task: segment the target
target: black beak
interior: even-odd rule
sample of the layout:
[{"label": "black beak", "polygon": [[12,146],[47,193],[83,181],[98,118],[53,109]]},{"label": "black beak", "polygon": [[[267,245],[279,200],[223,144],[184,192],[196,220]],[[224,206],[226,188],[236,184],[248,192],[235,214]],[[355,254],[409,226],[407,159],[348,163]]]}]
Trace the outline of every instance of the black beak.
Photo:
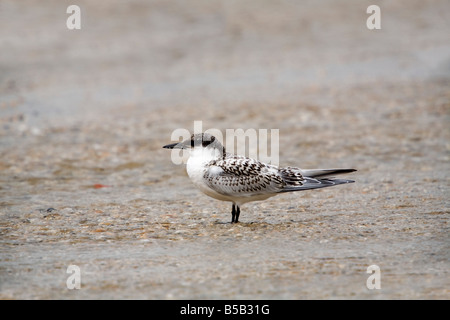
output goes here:
[{"label": "black beak", "polygon": [[172,149],[183,149],[186,147],[181,143],[175,143],[171,144],[163,146],[163,148]]}]

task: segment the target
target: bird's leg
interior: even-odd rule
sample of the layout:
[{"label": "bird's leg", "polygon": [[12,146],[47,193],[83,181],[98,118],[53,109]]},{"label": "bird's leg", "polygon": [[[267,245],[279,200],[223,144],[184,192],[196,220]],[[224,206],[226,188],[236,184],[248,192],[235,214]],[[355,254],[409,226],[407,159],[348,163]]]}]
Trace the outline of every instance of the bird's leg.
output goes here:
[{"label": "bird's leg", "polygon": [[232,219],[231,223],[234,223],[235,221],[235,217],[236,213],[235,204],[233,204],[232,207]]},{"label": "bird's leg", "polygon": [[234,222],[237,223],[239,218],[240,212],[240,207],[236,205],[235,220]]}]

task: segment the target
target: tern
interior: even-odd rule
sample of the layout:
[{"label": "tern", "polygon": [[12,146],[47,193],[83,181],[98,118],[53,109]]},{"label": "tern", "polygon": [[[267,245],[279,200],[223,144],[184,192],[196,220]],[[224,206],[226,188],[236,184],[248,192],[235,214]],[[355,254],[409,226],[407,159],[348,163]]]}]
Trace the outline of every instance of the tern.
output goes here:
[{"label": "tern", "polygon": [[353,180],[341,179],[335,179],[333,176],[357,171],[353,169],[301,169],[297,167],[281,167],[264,163],[254,159],[228,153],[220,141],[208,133],[193,134],[188,140],[163,146],[168,149],[190,149],[190,154],[186,166],[188,175],[195,186],[208,196],[218,200],[232,202],[232,218],[231,223],[237,223],[240,215],[240,207],[247,202],[264,200],[282,193],[307,190],[328,187],[344,184],[353,183]]}]

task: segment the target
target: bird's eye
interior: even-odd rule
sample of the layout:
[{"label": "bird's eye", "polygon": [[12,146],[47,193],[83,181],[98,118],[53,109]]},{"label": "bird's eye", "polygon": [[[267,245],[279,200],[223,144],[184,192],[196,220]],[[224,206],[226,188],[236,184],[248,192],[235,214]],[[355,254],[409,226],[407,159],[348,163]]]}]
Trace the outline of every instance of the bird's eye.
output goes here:
[{"label": "bird's eye", "polygon": [[211,142],[210,140],[202,140],[202,146],[204,147],[208,146]]},{"label": "bird's eye", "polygon": [[[197,138],[191,139],[191,147],[194,148],[196,146],[205,146],[205,141],[200,138],[196,137]],[[209,140],[208,143],[209,145]]]},{"label": "bird's eye", "polygon": [[216,137],[212,136],[208,139],[202,139],[202,146],[205,147],[212,143],[215,139],[215,138]]}]

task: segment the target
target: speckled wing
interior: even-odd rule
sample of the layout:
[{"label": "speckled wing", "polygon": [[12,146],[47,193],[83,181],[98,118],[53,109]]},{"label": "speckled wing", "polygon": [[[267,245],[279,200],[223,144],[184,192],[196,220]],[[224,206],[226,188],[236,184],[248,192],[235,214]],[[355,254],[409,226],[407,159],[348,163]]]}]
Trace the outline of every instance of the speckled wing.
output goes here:
[{"label": "speckled wing", "polygon": [[253,159],[237,156],[235,157],[230,157],[220,160],[216,160],[209,163],[208,168],[204,174],[204,181],[209,187],[218,193],[227,196],[252,197],[258,195],[274,194],[280,192],[285,187],[285,183],[279,173],[277,167],[265,164]]}]

